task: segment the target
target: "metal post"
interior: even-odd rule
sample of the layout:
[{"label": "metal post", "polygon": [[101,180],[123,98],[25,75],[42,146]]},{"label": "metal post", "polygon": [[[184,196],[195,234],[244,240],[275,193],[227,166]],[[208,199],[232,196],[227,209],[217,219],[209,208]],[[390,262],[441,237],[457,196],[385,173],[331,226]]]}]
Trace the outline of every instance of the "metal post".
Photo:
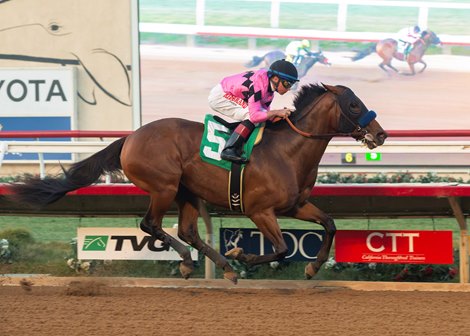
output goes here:
[{"label": "metal post", "polygon": [[256,49],[256,38],[250,37],[248,40],[248,48],[253,50]]},{"label": "metal post", "polygon": [[[213,227],[211,219],[209,214],[207,210],[207,207],[204,201],[200,200],[199,205],[199,212],[205,224],[206,228],[206,237],[205,241],[210,247],[214,248],[214,244]],[[207,257],[205,257],[205,279],[215,279],[215,266],[213,262]]]},{"label": "metal post", "polygon": [[205,0],[197,0],[196,5],[196,25],[200,26],[204,26],[205,22]]},{"label": "metal post", "polygon": [[4,156],[6,153],[8,149],[7,143],[2,141],[1,143],[0,141],[0,167],[1,167],[3,162]]},{"label": "metal post", "polygon": [[427,28],[428,20],[428,14],[429,8],[424,6],[420,6],[422,7],[419,7],[419,11],[418,24],[422,29]]},{"label": "metal post", "polygon": [[272,0],[271,3],[271,17],[270,15],[271,28],[279,28],[279,24],[280,6],[280,1],[278,0]]},{"label": "metal post", "polygon": [[454,197],[448,197],[449,202],[460,228],[460,233],[459,252],[460,262],[459,266],[460,272],[460,283],[468,283],[470,280],[469,271],[470,273],[469,264],[468,236],[468,228],[465,217],[463,214],[458,198]]},{"label": "metal post", "polygon": [[460,245],[459,249],[460,265],[460,283],[468,283],[470,282],[470,278],[469,274],[470,270],[469,261],[469,242],[470,238],[468,235],[468,230],[461,230],[460,233]]},{"label": "metal post", "polygon": [[45,173],[45,169],[44,154],[42,153],[38,153],[39,162],[40,170],[40,178],[43,179],[44,179],[46,175]]},{"label": "metal post", "polygon": [[337,31],[344,32],[342,31],[346,31],[347,10],[348,5],[346,5],[348,4],[343,2],[338,5],[337,22]]},{"label": "metal post", "polygon": [[132,123],[132,129],[135,130],[139,128],[142,124],[141,115],[141,99],[140,76],[140,49],[139,26],[139,7],[138,0],[131,0],[131,49],[132,55],[131,59],[132,65],[132,112],[133,116]]}]

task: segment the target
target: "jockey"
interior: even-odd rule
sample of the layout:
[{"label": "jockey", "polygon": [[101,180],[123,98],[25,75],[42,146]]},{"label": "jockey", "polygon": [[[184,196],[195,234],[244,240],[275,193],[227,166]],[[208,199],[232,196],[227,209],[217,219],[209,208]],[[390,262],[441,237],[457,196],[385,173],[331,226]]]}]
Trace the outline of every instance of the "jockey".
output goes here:
[{"label": "jockey", "polygon": [[402,29],[398,32],[398,41],[403,42],[405,47],[404,50],[404,57],[406,60],[408,56],[411,51],[413,45],[420,37],[421,30],[419,26],[415,25],[416,26],[406,27]]},{"label": "jockey", "polygon": [[248,163],[247,159],[241,156],[243,145],[249,137],[253,130],[258,124],[277,117],[285,118],[291,114],[291,110],[286,108],[277,110],[270,110],[270,106],[276,92],[282,95],[289,91],[293,84],[298,81],[298,74],[294,65],[286,60],[278,60],[273,63],[268,70],[262,69],[240,73],[223,78],[221,82],[212,89],[208,98],[209,105],[213,110],[233,119],[242,121],[235,129],[226,144],[221,154],[222,159],[238,163]]},{"label": "jockey", "polygon": [[288,44],[285,51],[286,55],[286,60],[290,61],[291,62],[295,65],[299,65],[304,57],[309,54],[310,54],[311,50],[310,51],[311,46],[309,40],[303,39],[305,40],[299,41],[293,41]]}]

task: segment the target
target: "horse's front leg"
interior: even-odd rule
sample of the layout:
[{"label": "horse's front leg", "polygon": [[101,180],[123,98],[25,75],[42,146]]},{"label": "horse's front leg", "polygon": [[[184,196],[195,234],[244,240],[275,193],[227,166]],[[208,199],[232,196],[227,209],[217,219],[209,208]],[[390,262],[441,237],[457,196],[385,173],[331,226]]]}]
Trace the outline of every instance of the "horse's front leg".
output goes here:
[{"label": "horse's front leg", "polygon": [[305,269],[305,274],[308,279],[310,279],[316,275],[323,264],[327,261],[332,244],[336,231],[336,227],[333,218],[326,214],[321,210],[308,201],[305,204],[295,209],[293,213],[291,214],[293,218],[318,223],[325,229],[325,236],[315,262],[308,263]]},{"label": "horse's front leg", "polygon": [[414,63],[408,63],[410,71],[410,73],[402,72],[399,74],[409,76],[414,76],[416,74],[415,70]]},{"label": "horse's front leg", "polygon": [[250,218],[256,225],[260,231],[273,245],[274,249],[274,253],[264,255],[260,256],[252,254],[244,254],[242,248],[235,248],[225,253],[225,255],[230,258],[235,259],[248,265],[249,266],[281,260],[287,255],[288,249],[283,237],[273,209],[271,209],[251,215]]},{"label": "horse's front leg", "polygon": [[427,67],[427,65],[424,61],[421,60],[417,62],[423,64],[423,66],[421,70],[420,69],[418,73],[422,73]]}]

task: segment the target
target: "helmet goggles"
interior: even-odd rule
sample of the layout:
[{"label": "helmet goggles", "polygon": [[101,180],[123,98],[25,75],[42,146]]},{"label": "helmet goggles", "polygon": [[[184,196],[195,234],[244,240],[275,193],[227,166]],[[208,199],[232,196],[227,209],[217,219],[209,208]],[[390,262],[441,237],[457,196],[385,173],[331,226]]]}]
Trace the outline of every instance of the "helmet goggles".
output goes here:
[{"label": "helmet goggles", "polygon": [[275,70],[269,70],[268,72],[270,76],[270,77],[274,75],[278,76],[281,80],[288,81],[288,82],[293,84],[298,81],[299,81],[297,78],[282,72]]}]

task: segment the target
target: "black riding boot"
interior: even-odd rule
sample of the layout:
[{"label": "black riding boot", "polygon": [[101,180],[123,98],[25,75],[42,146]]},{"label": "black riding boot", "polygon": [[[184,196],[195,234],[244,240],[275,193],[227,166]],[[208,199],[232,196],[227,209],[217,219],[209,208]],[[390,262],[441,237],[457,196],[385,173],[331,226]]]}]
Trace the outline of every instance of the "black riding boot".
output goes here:
[{"label": "black riding boot", "polygon": [[241,156],[242,154],[243,145],[249,137],[255,127],[255,125],[248,120],[244,120],[237,126],[231,135],[227,142],[225,147],[221,153],[221,157],[222,159],[241,164],[244,164],[248,162],[248,159]]}]

